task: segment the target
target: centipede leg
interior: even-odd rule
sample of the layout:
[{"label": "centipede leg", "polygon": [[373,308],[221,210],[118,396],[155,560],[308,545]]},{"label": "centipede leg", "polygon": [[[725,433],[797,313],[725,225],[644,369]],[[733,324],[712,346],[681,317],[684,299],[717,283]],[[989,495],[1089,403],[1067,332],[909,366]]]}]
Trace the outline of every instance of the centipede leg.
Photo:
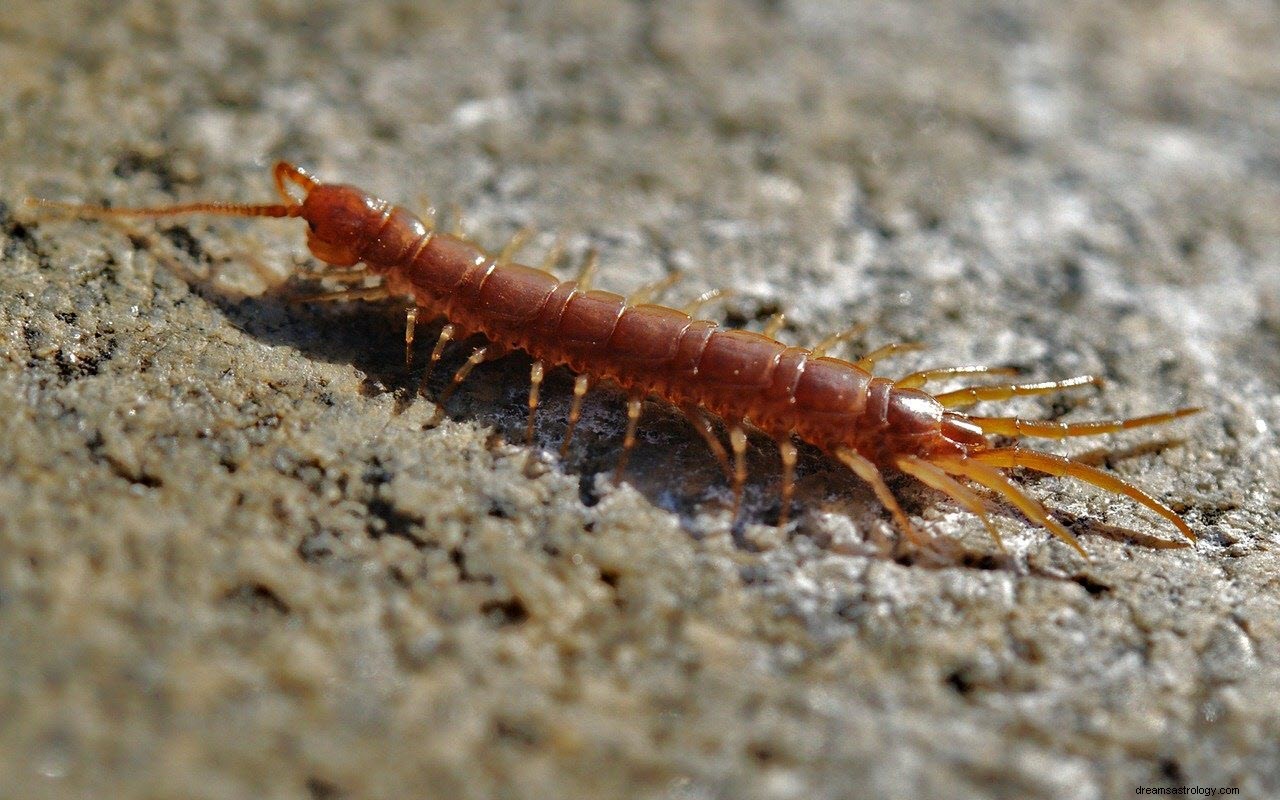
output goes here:
[{"label": "centipede leg", "polygon": [[447,401],[475,367],[486,360],[491,349],[487,346],[482,346],[474,350],[466,362],[456,371],[450,384],[441,394],[437,401],[438,408],[442,408]]},{"label": "centipede leg", "polygon": [[889,357],[897,354],[922,350],[925,346],[921,343],[904,342],[887,344],[870,352],[855,362],[855,366],[866,371],[870,372],[876,363]]},{"label": "centipede leg", "polygon": [[920,531],[911,521],[886,483],[880,471],[874,463],[852,449],[839,447],[834,453],[837,459],[850,468],[860,479],[869,484],[879,500],[889,511],[904,534],[915,546],[924,548],[930,546],[929,538]]},{"label": "centipede leg", "polygon": [[570,444],[577,424],[580,418],[583,399],[589,388],[590,384],[590,377],[584,374],[578,376],[575,380],[571,405],[568,417],[568,422],[564,440],[560,449],[561,458],[567,456]]},{"label": "centipede leg", "polygon": [[895,381],[895,388],[919,388],[932,381],[971,375],[995,375],[1010,376],[1018,374],[1019,370],[1012,367],[995,367],[983,365],[966,365],[923,370],[911,373]]},{"label": "centipede leg", "polygon": [[747,471],[745,458],[748,444],[747,434],[740,423],[730,426],[729,431],[730,444],[734,459],[733,488],[733,517],[735,522],[739,514],[743,492],[747,476]]},{"label": "centipede leg", "polygon": [[533,229],[529,227],[524,227],[517,231],[500,251],[496,259],[496,263],[500,265],[511,263],[515,256],[535,233]]},{"label": "centipede leg", "polygon": [[631,452],[636,442],[636,433],[643,406],[643,396],[633,395],[628,398],[627,409],[628,420],[621,454],[618,463],[615,468],[613,478],[615,483],[619,482],[625,470]]},{"label": "centipede leg", "polygon": [[905,456],[895,459],[895,466],[903,472],[916,478],[926,485],[948,496],[972,513],[979,517],[1001,551],[1006,552],[1001,535],[989,517],[982,501],[974,492],[954,479],[938,466],[913,456]]},{"label": "centipede leg", "polygon": [[544,256],[539,267],[542,271],[551,272],[560,260],[563,254],[565,244],[562,236],[557,236],[551,247]]},{"label": "centipede leg", "polygon": [[691,316],[695,315],[706,305],[716,300],[733,294],[733,290],[725,288],[718,288],[707,291],[688,303],[680,309],[682,312]]},{"label": "centipede leg", "polygon": [[798,455],[798,450],[791,438],[787,437],[777,440],[782,467],[780,498],[781,504],[777,526],[784,529],[788,523],[794,490],[794,476]]},{"label": "centipede leg", "polygon": [[405,364],[406,370],[412,366],[414,352],[414,342],[419,310],[416,305],[407,309],[406,314],[405,339]]},{"label": "centipede leg", "polygon": [[626,301],[628,305],[639,305],[651,302],[656,297],[679,282],[683,277],[683,272],[675,271],[662,278],[640,287],[629,296]]},{"label": "centipede leg", "polygon": [[720,464],[726,478],[732,481],[733,471],[729,461],[728,452],[716,435],[710,419],[701,408],[691,405],[687,405],[680,408],[681,410],[705,441]]},{"label": "centipede leg", "polygon": [[1049,514],[1042,504],[1023,492],[1000,471],[970,457],[936,460],[937,465],[947,472],[973,481],[1000,495],[1021,511],[1027,518],[1043,527],[1055,536],[1068,544],[1088,561],[1089,556],[1075,536]]},{"label": "centipede leg", "polygon": [[865,332],[867,328],[866,324],[860,323],[830,335],[821,340],[811,348],[810,357],[815,358],[824,357],[831,348],[839,344],[855,337]]},{"label": "centipede leg", "polygon": [[974,454],[969,458],[994,467],[1021,467],[1060,477],[1071,477],[1093,485],[1105,491],[1128,497],[1170,521],[1191,543],[1197,540],[1196,535],[1177,513],[1142,490],[1118,477],[1090,466],[1056,455],[1011,447],[996,449]]},{"label": "centipede leg", "polygon": [[770,338],[776,338],[776,335],[786,326],[786,316],[784,312],[777,312],[770,317],[761,330],[761,334]]},{"label": "centipede leg", "polygon": [[1163,423],[1199,412],[1201,408],[1189,407],[1152,415],[1122,419],[1068,423],[1044,420],[1030,420],[1012,417],[987,417],[967,416],[968,420],[982,429],[984,433],[1020,437],[1036,437],[1057,439],[1105,434]]},{"label": "centipede leg", "polygon": [[591,248],[588,252],[581,268],[575,280],[578,291],[584,292],[590,290],[599,265],[599,256],[598,252],[595,248]]},{"label": "centipede leg", "polygon": [[540,388],[544,378],[544,366],[542,362],[536,360],[531,366],[531,383],[528,401],[528,414],[526,430],[526,443],[532,446],[534,434],[536,413],[539,401]]},{"label": "centipede leg", "polygon": [[440,359],[444,349],[450,341],[454,339],[458,331],[457,327],[451,323],[442,326],[439,336],[430,356],[427,367],[420,382],[424,385]]},{"label": "centipede leg", "polygon": [[1100,378],[1090,375],[1082,375],[1059,380],[1017,384],[1002,384],[987,386],[967,387],[935,395],[935,399],[945,407],[950,408],[966,407],[984,401],[1002,401],[1018,396],[1039,395],[1088,386],[1101,387],[1103,382]]},{"label": "centipede leg", "polygon": [[393,295],[384,285],[374,286],[350,289],[346,289],[300,297],[292,301],[299,303],[330,302],[341,302],[363,300],[377,301],[389,298]]}]

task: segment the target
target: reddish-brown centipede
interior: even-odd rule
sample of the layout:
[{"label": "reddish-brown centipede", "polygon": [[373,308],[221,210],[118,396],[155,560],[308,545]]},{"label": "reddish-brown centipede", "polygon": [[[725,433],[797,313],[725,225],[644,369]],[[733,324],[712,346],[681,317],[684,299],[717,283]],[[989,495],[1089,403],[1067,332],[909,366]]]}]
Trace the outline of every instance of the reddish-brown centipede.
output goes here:
[{"label": "reddish-brown centipede", "polygon": [[[1083,480],[1107,492],[1127,496],[1169,520],[1192,543],[1197,537],[1173,510],[1126,481],[1088,465],[1049,453],[993,445],[988,436],[1060,438],[1095,435],[1171,421],[1199,410],[1189,408],[1129,419],[1070,423],[967,415],[956,408],[1101,383],[1091,375],[1052,381],[971,386],[931,395],[922,389],[929,381],[971,375],[1009,375],[1011,370],[972,366],[922,370],[893,381],[871,373],[877,361],[910,345],[885,345],[853,363],[824,354],[856,329],[833,335],[811,348],[790,347],[765,334],[726,329],[692,316],[699,302],[680,310],[648,303],[647,291],[628,297],[589,289],[596,259],[590,256],[577,280],[561,281],[549,272],[513,262],[518,239],[493,255],[458,235],[439,233],[409,212],[348,185],[324,184],[294,165],[280,161],[273,170],[281,203],[259,205],[205,202],[146,208],[109,208],[32,201],[86,217],[154,217],[196,213],[251,217],[299,217],[308,223],[307,244],[338,279],[380,277],[381,285],[332,293],[336,298],[407,297],[406,360],[411,356],[415,325],[423,315],[446,320],[430,358],[429,370],[451,339],[481,333],[488,341],[472,353],[438,400],[441,405],[476,365],[518,349],[533,357],[528,424],[530,439],[545,369],[562,364],[577,373],[565,440],[567,445],[580,416],[582,400],[593,381],[613,381],[629,395],[621,463],[633,448],[644,399],[657,396],[684,412],[732,478],[736,512],[746,478],[747,431],[750,426],[778,442],[782,466],[780,526],[786,524],[793,491],[798,439],[825,451],[868,484],[913,544],[929,544],[899,505],[881,473],[888,468],[912,476],[980,517],[999,545],[1000,537],[979,496],[962,479],[992,491],[1085,556],[1078,539],[1000,470],[1018,467]],[[712,415],[726,422],[730,447],[726,450],[713,428]]]}]

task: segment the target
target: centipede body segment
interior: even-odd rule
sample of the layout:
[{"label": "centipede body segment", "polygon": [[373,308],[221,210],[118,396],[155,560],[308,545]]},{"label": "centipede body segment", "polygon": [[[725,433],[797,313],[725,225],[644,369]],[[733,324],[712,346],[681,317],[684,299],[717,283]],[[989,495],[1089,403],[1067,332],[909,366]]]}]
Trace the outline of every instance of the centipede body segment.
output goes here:
[{"label": "centipede body segment", "polygon": [[[1077,538],[1007,476],[1005,470],[1021,468],[1083,481],[1110,493],[1126,496],[1168,520],[1188,542],[1195,542],[1195,533],[1171,508],[1130,483],[1084,463],[1016,446],[996,446],[990,436],[1063,438],[1096,435],[1171,421],[1199,410],[1187,408],[1131,419],[1071,423],[969,415],[960,410],[978,403],[1099,385],[1094,375],[1028,383],[1009,380],[930,394],[925,388],[930,382],[967,376],[1007,376],[1008,369],[972,366],[929,369],[894,380],[873,374],[878,361],[916,346],[904,343],[884,346],[853,362],[825,355],[828,349],[862,329],[838,332],[811,348],[788,346],[772,338],[773,325],[764,333],[727,329],[692,315],[715,294],[711,292],[680,310],[648,302],[662,286],[650,286],[629,297],[589,288],[597,266],[593,253],[573,281],[514,261],[522,236],[493,255],[456,233],[437,232],[433,223],[350,185],[324,184],[299,167],[280,161],[273,171],[281,202],[269,204],[195,203],[149,208],[107,208],[34,202],[85,217],[155,217],[194,213],[303,219],[310,251],[340,278],[377,277],[380,285],[335,291],[324,299],[410,298],[405,331],[406,361],[412,358],[415,326],[424,319],[446,319],[426,368],[434,367],[449,342],[480,333],[488,342],[472,352],[436,401],[441,405],[477,365],[520,349],[533,357],[526,432],[532,438],[542,382],[549,367],[564,366],[577,373],[564,441],[568,445],[580,416],[583,398],[597,382],[616,383],[627,395],[627,423],[618,473],[634,445],[645,399],[660,398],[684,413],[732,480],[736,515],[746,477],[747,431],[754,429],[777,441],[782,466],[780,526],[787,522],[793,492],[798,440],[816,446],[868,484],[910,542],[923,546],[930,542],[901,508],[883,475],[887,470],[907,474],[979,516],[999,545],[1000,538],[974,485],[994,493],[1085,556]],[[727,450],[711,419],[719,418],[727,429]]]}]

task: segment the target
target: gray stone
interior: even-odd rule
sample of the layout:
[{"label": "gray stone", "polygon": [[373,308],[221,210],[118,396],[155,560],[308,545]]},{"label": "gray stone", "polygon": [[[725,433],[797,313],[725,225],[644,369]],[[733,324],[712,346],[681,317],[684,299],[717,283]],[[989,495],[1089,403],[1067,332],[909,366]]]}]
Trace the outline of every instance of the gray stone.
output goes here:
[{"label": "gray stone", "polygon": [[[244,3],[25,3],[0,22],[0,796],[23,797],[1124,797],[1140,786],[1235,786],[1248,798],[1280,793],[1280,594],[1275,553],[1280,402],[1280,14],[1273,3],[786,2]],[[270,197],[269,163],[280,156],[415,207],[459,205],[476,239],[495,247],[526,224],[539,230],[526,255],[535,264],[562,231],[575,264],[593,246],[602,252],[601,286],[626,292],[680,267],[688,278],[673,298],[729,285],[739,294],[711,312],[750,328],[786,308],[785,339],[803,344],[857,320],[871,324],[854,349],[905,339],[931,346],[890,366],[1012,362],[1043,378],[1099,372],[1108,390],[1007,404],[1020,414],[1087,419],[1202,404],[1206,413],[1172,426],[1043,448],[1093,460],[1175,506],[1202,537],[1194,549],[1159,548],[1174,531],[1128,502],[1060,479],[1018,478],[1081,536],[1091,563],[1001,505],[1002,556],[976,519],[907,480],[893,485],[924,529],[958,543],[944,564],[902,563],[879,555],[876,537],[897,537],[882,507],[834,463],[804,459],[792,533],[776,531],[777,457],[757,442],[741,534],[729,535],[728,488],[696,435],[670,412],[653,405],[623,486],[609,482],[625,419],[617,392],[593,393],[568,458],[555,458],[570,394],[566,374],[548,380],[535,449],[522,445],[527,359],[482,366],[433,422],[443,370],[423,397],[402,363],[398,304],[305,305],[290,300],[321,288],[290,276],[309,267],[297,222],[178,219],[122,225],[54,219],[18,205],[25,195],[122,204]]]}]

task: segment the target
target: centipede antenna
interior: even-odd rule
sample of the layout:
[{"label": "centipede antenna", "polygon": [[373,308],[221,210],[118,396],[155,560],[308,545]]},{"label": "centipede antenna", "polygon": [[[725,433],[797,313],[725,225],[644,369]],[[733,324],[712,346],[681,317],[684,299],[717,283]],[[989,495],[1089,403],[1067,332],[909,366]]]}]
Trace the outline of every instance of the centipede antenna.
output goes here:
[{"label": "centipede antenna", "polygon": [[195,214],[205,214],[242,217],[270,217],[275,218],[298,217],[301,212],[301,205],[269,204],[246,204],[215,202],[200,202],[148,207],[111,207],[98,205],[67,203],[38,198],[27,198],[24,204],[54,211],[70,217],[89,219],[138,218],[151,218]]}]

